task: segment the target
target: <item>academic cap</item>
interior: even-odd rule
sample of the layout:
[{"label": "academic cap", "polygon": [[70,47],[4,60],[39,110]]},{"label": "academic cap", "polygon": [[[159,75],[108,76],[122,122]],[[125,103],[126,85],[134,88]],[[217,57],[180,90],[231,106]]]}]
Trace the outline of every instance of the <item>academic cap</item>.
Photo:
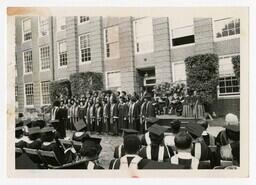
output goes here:
[{"label": "academic cap", "polygon": [[151,124],[154,124],[158,122],[160,120],[158,118],[154,117],[148,117],[147,119],[146,117],[146,121]]},{"label": "academic cap", "polygon": [[33,127],[28,129],[28,134],[30,135],[37,134],[41,133],[41,131],[40,127]]},{"label": "academic cap", "polygon": [[98,138],[88,137],[88,139],[87,137],[83,143],[84,146],[91,146],[100,145],[101,139],[102,138]]},{"label": "academic cap", "polygon": [[131,134],[136,134],[139,132],[137,130],[131,129],[121,129],[123,132],[123,136],[125,136]]},{"label": "academic cap", "polygon": [[186,128],[188,132],[192,135],[196,136],[197,137],[201,136],[201,135],[204,130],[204,129],[201,125],[192,123],[188,123],[190,124],[187,124]]},{"label": "academic cap", "polygon": [[154,135],[160,136],[165,133],[168,129],[165,127],[161,126],[157,124],[152,125],[149,129],[148,128],[149,133],[156,134]]},{"label": "academic cap", "polygon": [[56,130],[52,127],[46,126],[48,127],[45,127],[41,129],[41,133],[46,133],[53,132]]},{"label": "academic cap", "polygon": [[73,140],[76,141],[83,142],[90,137],[89,134],[88,134],[85,132],[75,132],[73,136]]}]

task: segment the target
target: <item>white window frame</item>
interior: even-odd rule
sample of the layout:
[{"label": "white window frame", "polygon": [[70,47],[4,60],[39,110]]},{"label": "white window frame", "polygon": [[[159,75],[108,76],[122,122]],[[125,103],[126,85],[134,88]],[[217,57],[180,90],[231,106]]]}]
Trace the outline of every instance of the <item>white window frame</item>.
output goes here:
[{"label": "white window frame", "polygon": [[[103,32],[104,30],[104,58],[107,60],[115,59],[119,59],[120,57],[120,47],[119,32],[119,26],[117,25],[115,25],[104,29]],[[106,29],[107,31],[110,27],[111,28],[113,27],[117,27],[118,31],[118,41],[112,42],[108,43],[110,42],[106,42]],[[107,53],[106,48],[107,50],[107,44],[112,44],[114,43],[118,43],[118,55],[113,57],[109,56],[111,57],[107,57]]]},{"label": "white window frame", "polygon": [[[239,94],[236,94],[236,93],[232,95],[230,92],[231,95],[222,95],[221,97],[219,90],[220,88],[218,83],[217,88],[217,95],[218,99],[231,99],[240,98],[240,95],[241,91],[239,91]],[[240,53],[236,53],[236,54],[223,55],[219,56],[219,60],[220,58],[231,57],[231,61],[233,56],[237,56],[241,54]],[[235,75],[231,76],[226,76],[229,77],[235,77]],[[241,86],[241,83],[238,85]],[[220,76],[219,77],[220,79]]]},{"label": "white window frame", "polygon": [[[115,70],[113,71],[109,71],[105,72],[105,77],[106,81],[105,79],[106,83],[106,89],[112,88],[116,88],[114,87],[109,87],[108,83],[109,84],[108,78],[108,74],[113,73],[119,73],[120,75],[120,83],[122,83],[121,80],[121,71],[119,70]],[[122,85],[123,84],[120,84],[120,88]]]},{"label": "white window frame", "polygon": [[[22,59],[23,63],[23,74],[26,75],[34,73],[33,72],[33,53],[32,49],[27,50],[23,51],[22,56],[23,54],[23,59],[22,57],[23,61]],[[30,51],[32,52],[32,71],[28,72],[27,73],[25,69],[27,68],[26,67],[24,57],[25,52],[27,52]]]},{"label": "white window frame", "polygon": [[[51,56],[50,51],[50,46],[48,45],[43,45],[45,46],[40,46],[39,49],[39,63],[40,71],[42,72],[49,71],[51,66],[50,65]],[[41,48],[46,48],[44,47],[49,47],[49,68],[45,69],[42,69],[42,65],[41,54]]]},{"label": "white window frame", "polygon": [[[85,33],[78,36],[79,55],[79,65],[90,64],[92,60],[92,53],[90,41],[90,33]],[[89,42],[90,54],[90,58],[91,60],[83,62],[82,63],[81,51],[80,40],[81,36],[84,36],[87,35],[89,36]]]},{"label": "white window frame", "polygon": [[[32,31],[32,19],[30,17],[22,19],[21,23],[22,33],[22,41],[23,43],[27,42],[32,41],[32,36],[33,38]],[[24,40],[24,34],[25,34],[23,29],[23,25],[24,21],[27,21],[25,20],[30,20],[30,27],[31,35],[31,39],[27,40]]]},{"label": "white window frame", "polygon": [[[49,36],[49,30],[50,26],[49,17],[48,16],[44,16],[47,17],[47,21],[48,27],[47,34],[46,35],[42,35],[41,32],[41,24],[40,17],[42,16],[38,16],[38,32],[39,38],[46,37],[44,36]],[[43,15],[42,17],[44,17]]]},{"label": "white window frame", "polygon": [[[25,106],[23,107],[28,108],[34,108],[34,102],[35,104],[34,100],[35,101],[34,97],[35,99],[34,94],[34,83],[32,82],[27,82],[29,83],[24,83],[24,104]],[[33,105],[27,105],[26,89],[26,85],[28,85],[28,84],[32,84],[33,86]]]},{"label": "white window frame", "polygon": [[[134,51],[135,55],[145,54],[154,52],[154,37],[153,22],[153,17],[144,17],[140,18],[133,20],[133,31],[134,47]],[[137,52],[137,44],[136,40],[137,42],[136,35],[136,21],[144,19],[146,19],[147,18],[151,18],[152,24],[152,38],[153,36],[152,43],[153,41],[152,45],[152,49],[150,49],[146,51],[141,51]]]},{"label": "white window frame", "polygon": [[[42,106],[46,105],[50,105],[50,101],[48,104],[44,104],[43,101],[43,95],[44,95],[42,91],[42,83],[46,83],[45,82],[49,83],[48,85],[50,86],[50,82],[51,81],[41,81],[40,84],[40,101]],[[50,97],[50,90],[49,92],[49,99]],[[49,87],[48,86],[48,88],[49,88]]]},{"label": "white window frame", "polygon": [[[185,61],[175,61],[173,62],[172,63],[172,81],[175,83],[183,83],[187,84],[187,76],[185,76],[186,80],[184,81],[176,81],[175,76],[175,68],[174,70],[175,66],[174,68],[175,64],[179,64],[184,63],[185,67],[186,67]],[[186,74],[186,71],[185,72]]]},{"label": "white window frame", "polygon": [[[66,16],[56,16],[56,20],[55,18],[56,22],[56,32],[62,32],[66,31],[67,26],[66,23]],[[58,29],[60,28],[58,23],[59,21],[58,22],[58,17],[63,18],[61,19],[65,19],[65,29],[60,30],[62,29]]]},{"label": "white window frame", "polygon": [[[65,40],[61,40],[56,42],[57,46],[57,53],[58,65],[58,69],[67,68],[68,64],[68,62],[67,60],[67,65],[62,65],[61,67],[60,62],[59,48],[59,44],[63,42],[65,42],[67,41]],[[66,43],[66,47],[67,47],[67,43]],[[67,50],[67,48],[65,49]]]},{"label": "white window frame", "polygon": [[[168,17],[169,30],[170,44],[170,48],[172,48],[173,49],[186,47],[193,46],[195,45],[195,41],[194,43],[185,44],[177,46],[173,46],[173,44],[172,39],[173,39],[172,35],[172,31],[173,29],[172,28],[171,19],[172,18]],[[193,25],[189,25],[183,26],[181,27],[186,27],[193,26],[194,29],[194,23]],[[195,31],[194,34],[195,36]]]},{"label": "white window frame", "polygon": [[86,16],[84,17],[89,17],[89,20],[81,23],[80,21],[80,17],[83,17],[81,16],[77,16],[78,25],[81,25],[86,24],[90,22],[90,16]]},{"label": "white window frame", "polygon": [[[213,36],[214,42],[224,41],[225,40],[229,40],[233,39],[240,38],[240,34],[236,34],[234,35],[228,36],[217,38],[216,37],[216,33],[215,24],[216,24],[215,22],[220,20],[231,19],[229,18],[234,19],[239,19],[241,18],[229,17],[224,17],[226,18],[216,19],[212,19],[212,23],[213,27],[212,26],[213,32]],[[241,19],[240,21],[240,28],[241,26]],[[240,32],[241,34],[241,29]]]}]

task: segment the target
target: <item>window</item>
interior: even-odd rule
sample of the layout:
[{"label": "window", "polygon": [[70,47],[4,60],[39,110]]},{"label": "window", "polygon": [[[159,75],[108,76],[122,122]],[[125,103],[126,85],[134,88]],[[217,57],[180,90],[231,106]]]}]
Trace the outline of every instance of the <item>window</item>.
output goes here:
[{"label": "window", "polygon": [[48,104],[50,104],[50,99],[49,86],[50,82],[48,81],[43,81],[45,82],[41,82],[41,101],[43,105]]},{"label": "window", "polygon": [[24,73],[31,73],[33,69],[32,58],[32,50],[28,50],[30,51],[25,51],[23,54],[24,68]]},{"label": "window", "polygon": [[49,18],[47,17],[41,17],[40,15],[39,20],[39,36],[45,36],[49,34]]},{"label": "window", "polygon": [[18,99],[18,87],[19,86],[15,85],[15,101],[19,100]]},{"label": "window", "polygon": [[33,105],[34,103],[34,97],[33,84],[31,83],[29,84],[25,84],[25,104],[28,105]]},{"label": "window", "polygon": [[239,83],[234,73],[232,61],[232,56],[224,56],[219,58],[219,83],[218,96],[221,97],[239,95],[240,93],[240,88]]},{"label": "window", "polygon": [[58,31],[62,31],[66,30],[66,17],[56,17],[57,33]]},{"label": "window", "polygon": [[236,18],[226,18],[222,19],[214,20],[214,30],[215,38],[218,39],[219,39],[232,36],[239,35],[240,33],[240,19]]},{"label": "window", "polygon": [[107,84],[106,82],[108,88],[114,88],[112,87],[116,88],[121,86],[121,78],[119,70],[118,72],[107,72],[107,79],[106,77],[107,82]]},{"label": "window", "polygon": [[153,52],[153,33],[152,18],[150,17],[146,18],[144,18],[134,21],[134,31],[135,49],[135,53],[142,53]]},{"label": "window", "polygon": [[172,64],[173,68],[172,66],[173,74],[173,82],[186,83],[186,74],[185,65],[184,61],[180,61],[182,62],[173,62]]},{"label": "window", "polygon": [[22,25],[23,37],[23,41],[27,41],[32,39],[31,23],[31,19],[26,19],[22,21]]},{"label": "window", "polygon": [[41,66],[41,70],[46,70],[50,68],[50,51],[49,46],[45,46],[47,47],[41,47],[40,50],[40,58]]},{"label": "window", "polygon": [[108,28],[104,30],[104,34],[105,38],[104,37],[105,45],[105,58],[118,58],[119,56],[119,28],[118,26],[115,26]]},{"label": "window", "polygon": [[80,62],[82,63],[86,62],[91,61],[91,56],[90,43],[89,34],[83,34],[85,35],[81,35],[79,38],[79,42],[80,54]]},{"label": "window", "polygon": [[64,41],[60,41],[62,42],[58,42],[58,51],[59,63],[59,67],[67,66],[67,53],[66,42]]},{"label": "window", "polygon": [[194,31],[193,18],[181,17],[177,17],[170,20],[171,36],[171,46],[173,47],[178,46],[182,46],[188,44],[193,44],[195,41],[194,35]]},{"label": "window", "polygon": [[79,19],[78,20],[79,24],[86,23],[89,21],[89,16],[79,16]]}]

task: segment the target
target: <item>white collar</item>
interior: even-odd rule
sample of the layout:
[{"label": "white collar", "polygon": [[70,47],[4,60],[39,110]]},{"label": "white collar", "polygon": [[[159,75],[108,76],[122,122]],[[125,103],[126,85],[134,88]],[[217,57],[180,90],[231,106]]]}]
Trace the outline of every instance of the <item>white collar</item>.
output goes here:
[{"label": "white collar", "polygon": [[178,155],[177,153],[178,158],[186,159],[190,159],[194,157],[190,154],[192,153],[184,152],[178,152]]}]

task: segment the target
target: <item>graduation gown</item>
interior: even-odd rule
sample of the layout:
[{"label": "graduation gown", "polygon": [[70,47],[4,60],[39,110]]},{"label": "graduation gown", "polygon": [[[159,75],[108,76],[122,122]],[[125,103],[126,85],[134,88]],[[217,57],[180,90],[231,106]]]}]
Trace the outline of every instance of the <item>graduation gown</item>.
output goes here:
[{"label": "graduation gown", "polygon": [[137,155],[126,155],[121,158],[117,159],[115,159],[111,160],[109,167],[109,169],[120,169],[122,163],[126,163],[123,165],[128,165],[128,168],[135,167],[137,169],[143,169],[150,160],[145,159],[141,158]]},{"label": "graduation gown", "polygon": [[118,127],[119,130],[123,128],[128,128],[128,118],[129,108],[127,104],[125,103],[119,103],[118,106],[119,117],[118,121],[119,125],[118,124],[119,129]]},{"label": "graduation gown", "polygon": [[146,114],[146,110],[147,102],[143,102],[141,106],[140,113],[140,119],[141,127],[140,132],[143,133],[144,133],[146,129],[146,124],[145,126],[146,122],[146,119],[147,115]]},{"label": "graduation gown", "polygon": [[170,160],[170,159],[174,154],[172,148],[164,145],[149,145],[142,148],[139,154],[142,158],[156,161],[161,162],[165,161]]},{"label": "graduation gown", "polygon": [[124,156],[125,154],[124,145],[122,144],[120,145],[115,147],[114,152],[114,158],[120,158]]},{"label": "graduation gown", "polygon": [[110,122],[111,132],[116,135],[117,133],[118,135],[118,120],[119,118],[118,105],[117,103],[113,103],[112,105],[111,103],[110,112]]},{"label": "graduation gown", "polygon": [[139,131],[140,129],[140,108],[139,104],[135,102],[136,103],[132,103],[129,108],[129,128],[132,129]]},{"label": "graduation gown", "polygon": [[103,127],[105,132],[109,132],[110,128],[110,103],[107,103],[103,105]]},{"label": "graduation gown", "polygon": [[31,142],[27,142],[26,147],[26,148],[33,149],[40,149],[41,147],[42,141],[40,139],[36,139],[38,140],[35,140]]},{"label": "graduation gown", "polygon": [[103,125],[103,110],[101,106],[97,108],[96,109],[96,131],[100,133],[101,133]]},{"label": "graduation gown", "polygon": [[56,128],[55,128],[58,133],[60,138],[65,138],[66,136],[66,126],[65,122],[67,114],[65,109],[63,108],[59,108],[56,112],[55,119],[58,120],[59,120],[59,122],[56,126]]}]

